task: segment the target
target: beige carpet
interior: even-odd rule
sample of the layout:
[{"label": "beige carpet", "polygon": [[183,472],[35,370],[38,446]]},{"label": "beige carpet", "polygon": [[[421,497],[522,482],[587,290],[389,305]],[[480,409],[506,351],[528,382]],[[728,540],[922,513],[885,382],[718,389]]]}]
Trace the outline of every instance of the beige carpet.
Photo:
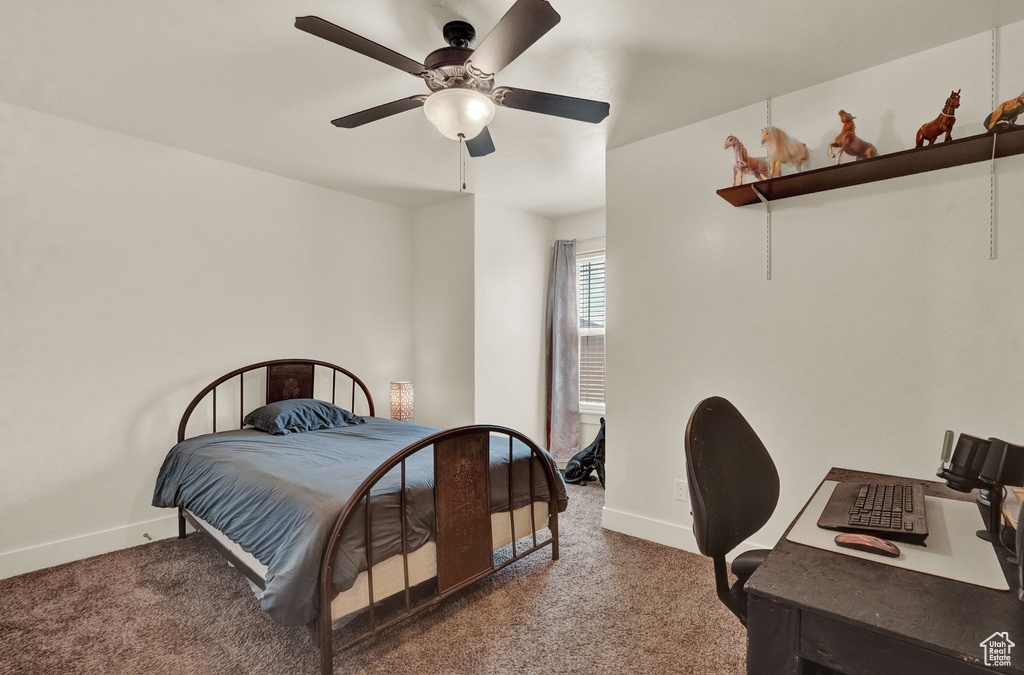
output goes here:
[{"label": "beige carpet", "polygon": [[[570,508],[561,518],[561,559],[553,563],[547,550],[519,562],[372,639],[336,655],[336,673],[400,674],[559,673],[744,673],[745,631],[714,595],[711,562],[703,557],[600,529],[601,487],[570,486]],[[261,611],[246,582],[198,535],[183,540],[166,540],[0,581],[0,673],[33,674],[318,673],[318,655],[306,628],[282,628]]]}]

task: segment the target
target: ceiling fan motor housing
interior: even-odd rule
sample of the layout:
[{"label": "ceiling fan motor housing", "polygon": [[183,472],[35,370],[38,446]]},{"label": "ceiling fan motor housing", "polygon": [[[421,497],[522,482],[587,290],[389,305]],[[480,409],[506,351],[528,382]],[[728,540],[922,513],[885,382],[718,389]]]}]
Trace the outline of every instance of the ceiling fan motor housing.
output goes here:
[{"label": "ceiling fan motor housing", "polygon": [[482,93],[489,93],[493,87],[493,77],[481,79],[470,75],[465,68],[465,63],[475,50],[469,48],[476,34],[472,25],[462,21],[453,21],[446,24],[443,29],[443,36],[450,46],[438,49],[430,53],[424,60],[424,64],[430,72],[430,76],[426,78],[427,87],[434,91],[452,88],[464,88],[473,89]]},{"label": "ceiling fan motor housing", "polygon": [[463,21],[452,21],[445,24],[442,30],[445,41],[452,47],[470,48],[476,36],[476,31],[472,25]]}]

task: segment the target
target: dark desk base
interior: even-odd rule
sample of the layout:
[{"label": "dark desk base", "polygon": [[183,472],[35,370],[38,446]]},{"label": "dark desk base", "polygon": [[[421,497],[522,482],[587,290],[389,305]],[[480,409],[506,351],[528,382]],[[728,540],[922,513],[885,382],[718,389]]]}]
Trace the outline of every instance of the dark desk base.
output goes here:
[{"label": "dark desk base", "polygon": [[839,672],[850,675],[971,675],[992,674],[992,670],[925,649],[833,619],[756,596],[749,596],[747,675],[822,675]]}]

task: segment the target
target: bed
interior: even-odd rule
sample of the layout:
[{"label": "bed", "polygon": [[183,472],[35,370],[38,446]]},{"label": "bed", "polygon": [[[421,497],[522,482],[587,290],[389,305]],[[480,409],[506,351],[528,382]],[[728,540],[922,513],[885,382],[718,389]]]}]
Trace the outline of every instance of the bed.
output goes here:
[{"label": "bed", "polygon": [[[186,535],[186,522],[208,537],[213,546],[248,579],[270,616],[284,625],[310,625],[320,650],[322,674],[333,673],[334,641],[340,634],[342,649],[385,629],[523,557],[550,546],[552,560],[558,560],[558,513],[566,507],[565,487],[549,454],[518,431],[498,426],[476,425],[444,430],[376,417],[372,398],[365,384],[348,370],[324,361],[285,359],[252,364],[223,375],[199,392],[186,409],[178,428],[178,444],[167,454],[154,491],[154,506],[178,508],[180,538]],[[277,435],[247,427],[252,415],[283,406],[336,408],[335,404],[349,406],[329,427]],[[225,417],[231,418],[231,430],[223,430]],[[348,394],[347,401],[338,402],[339,390]]]}]

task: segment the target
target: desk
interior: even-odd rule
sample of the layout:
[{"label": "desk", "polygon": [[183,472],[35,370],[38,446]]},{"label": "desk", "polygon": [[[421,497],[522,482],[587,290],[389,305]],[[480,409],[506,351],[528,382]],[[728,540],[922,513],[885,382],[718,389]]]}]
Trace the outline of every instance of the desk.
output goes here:
[{"label": "desk", "polygon": [[[1013,592],[998,591],[843,555],[790,542],[784,536],[747,583],[748,605],[747,675],[793,675],[822,672],[815,663],[848,675],[947,675],[993,673],[1024,673],[1024,604],[1016,599],[1016,566],[1006,563],[1007,551],[997,545],[996,551]],[[949,490],[944,484],[833,468],[825,480],[923,484],[928,495],[963,500],[977,497]],[[981,642],[996,632],[1005,632],[1017,646],[1011,650],[1012,666],[996,668],[984,666]]]}]

